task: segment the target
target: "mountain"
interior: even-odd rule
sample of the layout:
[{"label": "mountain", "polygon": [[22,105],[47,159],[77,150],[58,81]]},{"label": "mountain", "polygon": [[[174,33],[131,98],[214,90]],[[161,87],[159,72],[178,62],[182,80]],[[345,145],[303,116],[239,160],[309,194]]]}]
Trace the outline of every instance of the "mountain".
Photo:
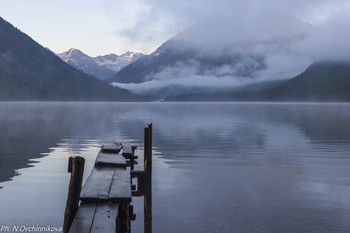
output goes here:
[{"label": "mountain", "polygon": [[194,93],[174,96],[170,96],[164,99],[164,101],[178,101],[182,102],[191,101],[206,102],[210,102],[241,101],[267,101],[267,93],[274,88],[286,82],[288,80],[277,80],[275,81],[265,81],[258,83],[246,85],[242,86],[243,87],[230,88],[230,90],[223,90],[219,92],[210,92]]},{"label": "mountain", "polygon": [[[204,51],[200,48],[191,45],[191,41],[186,40],[182,34],[180,34],[161,45],[156,51],[149,55],[141,58],[122,69],[111,81],[122,83],[140,83],[154,79],[163,78],[158,76],[166,76],[167,72],[162,73],[162,71],[177,72],[183,68],[189,71],[189,73],[195,72],[195,73],[200,75],[213,74],[221,76],[230,75],[245,77],[254,76],[254,73],[265,68],[263,57],[257,54],[248,54],[237,51],[224,50],[213,54],[209,51]],[[222,68],[222,71],[217,71]]]},{"label": "mountain", "polygon": [[196,93],[169,97],[164,100],[167,101],[304,101],[327,102],[350,102],[350,60],[325,60],[315,62],[309,66],[306,70],[296,77],[288,80],[264,82],[259,84],[249,85],[229,91],[206,93]]},{"label": "mountain", "polygon": [[65,52],[58,54],[58,55],[63,61],[72,66],[84,72],[85,73],[102,80],[108,79],[112,77],[116,74],[116,72],[104,66],[97,64],[93,58],[80,51],[81,50],[71,48]]},{"label": "mountain", "polygon": [[[221,78],[226,79],[229,77],[233,80],[237,77],[248,80],[253,79],[258,72],[266,68],[264,58],[258,54],[252,54],[237,52],[233,52],[229,50],[224,50],[219,53],[211,54],[211,51],[204,51],[200,48],[192,47],[190,43],[176,37],[166,42],[150,55],[144,56],[122,69],[113,79],[109,80],[113,85],[120,86],[127,89],[135,83],[141,88],[134,89],[129,89],[137,93],[151,95],[162,98],[174,95],[185,94],[207,91],[211,92],[215,90],[214,85],[206,84],[205,80],[210,79],[209,82],[215,82],[220,85]],[[202,78],[205,81],[201,82]]]},{"label": "mountain", "polygon": [[91,57],[79,50],[72,48],[62,53],[57,54],[63,61],[80,70],[87,74],[88,74],[101,80],[106,80],[111,78],[117,74],[122,68],[143,56],[143,53],[138,53],[128,52],[124,54],[119,56],[115,54],[111,54],[102,56],[95,57]]},{"label": "mountain", "polygon": [[67,64],[53,53],[40,45],[28,36],[0,17],[0,100],[64,100],[85,101],[89,100],[108,101],[141,100],[141,98],[125,90],[114,88],[107,84],[83,73]]},{"label": "mountain", "polygon": [[118,55],[112,53],[107,55],[94,57],[93,59],[98,65],[106,67],[111,70],[115,71],[116,73],[120,71],[121,69],[135,61],[144,56],[144,54],[135,52],[131,52],[129,51],[124,54],[118,56]]},{"label": "mountain", "polygon": [[311,65],[302,73],[296,77],[274,88],[267,93],[266,94],[267,99],[272,100],[295,101],[350,101],[350,60],[331,60],[327,61],[321,61],[315,62]]},{"label": "mountain", "polygon": [[[170,96],[203,92],[219,92],[223,89],[269,80],[279,80],[293,77],[309,65],[310,61],[305,62],[304,58],[296,58],[289,48],[303,38],[303,29],[294,33],[283,35],[277,34],[267,38],[257,35],[251,39],[235,38],[240,36],[241,31],[238,27],[236,32],[229,33],[225,31],[233,25],[219,26],[217,30],[213,29],[216,25],[198,24],[178,34],[164,43],[150,55],[144,56],[120,70],[116,76],[109,80],[114,85],[128,89],[140,94],[149,94],[162,98]],[[287,68],[289,73],[285,72],[277,65],[271,68],[271,63],[276,64],[282,59],[285,64],[291,61],[297,69]],[[277,73],[271,78],[271,71]]]}]

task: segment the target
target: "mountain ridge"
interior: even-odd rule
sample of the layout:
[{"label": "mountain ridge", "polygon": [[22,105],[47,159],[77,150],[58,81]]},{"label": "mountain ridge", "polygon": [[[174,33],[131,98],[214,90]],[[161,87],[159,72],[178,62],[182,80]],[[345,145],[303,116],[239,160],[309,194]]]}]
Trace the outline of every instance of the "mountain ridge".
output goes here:
[{"label": "mountain ridge", "polygon": [[114,88],[107,84],[81,72],[65,63],[53,53],[39,44],[27,35],[0,17],[0,100],[5,101],[9,101],[13,100],[20,101],[42,100],[59,101],[113,101],[142,100],[142,98],[125,90]]},{"label": "mountain ridge", "polygon": [[290,80],[280,85],[279,87],[272,90],[267,94],[267,98],[272,100],[276,99],[288,101],[296,101],[300,100],[307,101],[350,101],[350,60],[323,60],[317,61],[310,65],[304,72]]},{"label": "mountain ridge", "polygon": [[[276,80],[290,78],[309,65],[311,61],[297,56],[290,50],[290,46],[302,40],[305,26],[295,33],[282,36],[270,37],[259,36],[250,40],[244,40],[236,39],[231,41],[229,36],[225,38],[225,32],[222,26],[213,33],[209,30],[205,24],[198,24],[176,35],[165,42],[149,55],[143,57],[120,70],[116,76],[109,80],[113,85],[122,87],[136,92],[140,94],[150,92],[160,98],[175,95],[187,94],[193,90],[196,92],[210,88],[220,89],[221,88],[240,86],[267,80]],[[278,67],[271,66],[271,61],[275,62],[280,57],[294,63],[293,69],[289,69],[285,72]],[[272,72],[275,72],[273,77],[268,77]],[[216,25],[210,25],[211,28]]]},{"label": "mountain ridge", "polygon": [[120,71],[124,67],[142,57],[143,53],[127,52],[119,56],[113,53],[109,54],[92,57],[86,54],[80,50],[75,48],[71,48],[66,51],[62,53],[57,54],[63,61],[87,74],[88,74],[101,80],[106,80],[110,79]]},{"label": "mountain ridge", "polygon": [[350,102],[350,60],[321,60],[313,63],[304,71],[295,77],[284,81],[267,83],[268,85],[261,86],[261,84],[255,84],[259,87],[256,89],[246,88],[223,92],[203,93],[173,96],[166,98],[165,101],[279,101],[285,102],[290,101],[313,102]]}]

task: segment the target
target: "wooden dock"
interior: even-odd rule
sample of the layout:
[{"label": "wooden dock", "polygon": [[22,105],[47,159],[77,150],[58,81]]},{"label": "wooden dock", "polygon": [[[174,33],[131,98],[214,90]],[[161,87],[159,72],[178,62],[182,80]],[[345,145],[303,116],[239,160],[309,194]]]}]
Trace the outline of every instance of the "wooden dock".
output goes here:
[{"label": "wooden dock", "polygon": [[[69,160],[68,170],[71,174],[64,220],[63,233],[127,233],[131,232],[131,223],[136,217],[133,212],[132,199],[133,196],[144,196],[145,232],[150,232],[152,224],[151,204],[152,142],[152,123],[145,128],[144,159],[144,170],[134,171],[134,164],[137,163],[135,153],[136,146],[132,146],[130,142],[118,142],[110,144],[106,144],[102,146],[96,158],[94,166],[91,173],[82,188],[82,179],[85,160],[81,157],[71,157]],[[132,178],[137,178],[137,185],[132,183]]]}]

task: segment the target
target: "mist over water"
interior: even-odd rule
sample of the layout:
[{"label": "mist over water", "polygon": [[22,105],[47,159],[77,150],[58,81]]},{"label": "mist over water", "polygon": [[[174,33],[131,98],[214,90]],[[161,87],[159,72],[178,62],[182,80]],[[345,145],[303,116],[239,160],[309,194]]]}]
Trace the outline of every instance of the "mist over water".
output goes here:
[{"label": "mist over water", "polygon": [[[26,224],[58,226],[62,224],[68,184],[67,161],[70,155],[81,155],[87,159],[85,178],[89,174],[98,151],[98,146],[104,142],[118,140],[132,140],[136,143],[142,143],[143,129],[150,121],[154,124],[153,211],[153,232],[268,232],[285,233],[306,232],[350,232],[350,173],[348,168],[350,164],[350,112],[348,104],[293,104],[231,103],[146,103],[142,104],[98,103],[1,103],[0,124],[1,133],[0,155],[1,163],[0,183],[0,225]],[[132,224],[136,233],[142,231],[142,206],[139,198],[134,202],[138,221]]]}]

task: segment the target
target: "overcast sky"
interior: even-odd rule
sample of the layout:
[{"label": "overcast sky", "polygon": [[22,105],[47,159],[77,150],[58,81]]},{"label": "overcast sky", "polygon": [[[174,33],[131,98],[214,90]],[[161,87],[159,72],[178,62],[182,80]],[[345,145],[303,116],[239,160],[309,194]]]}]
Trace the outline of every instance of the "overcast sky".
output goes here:
[{"label": "overcast sky", "polygon": [[[338,35],[346,34],[343,27],[348,27],[350,12],[350,1],[340,0],[240,0],[116,0],[61,0],[57,1],[41,0],[0,0],[0,16],[20,29],[44,46],[56,52],[62,52],[72,47],[80,49],[90,55],[100,55],[110,53],[120,54],[130,50],[148,53],[153,51],[168,39],[192,25],[215,18],[219,18],[227,21],[229,26],[232,22],[232,30],[241,33],[243,28],[251,34],[266,34],[284,29],[290,30],[297,21],[308,22],[316,28],[327,28],[312,34],[321,37],[327,37],[319,43],[326,43],[333,38],[328,35],[335,32],[335,43],[346,43],[347,37],[338,38]],[[309,44],[315,43],[311,36]],[[261,25],[270,25],[259,29]]]}]

